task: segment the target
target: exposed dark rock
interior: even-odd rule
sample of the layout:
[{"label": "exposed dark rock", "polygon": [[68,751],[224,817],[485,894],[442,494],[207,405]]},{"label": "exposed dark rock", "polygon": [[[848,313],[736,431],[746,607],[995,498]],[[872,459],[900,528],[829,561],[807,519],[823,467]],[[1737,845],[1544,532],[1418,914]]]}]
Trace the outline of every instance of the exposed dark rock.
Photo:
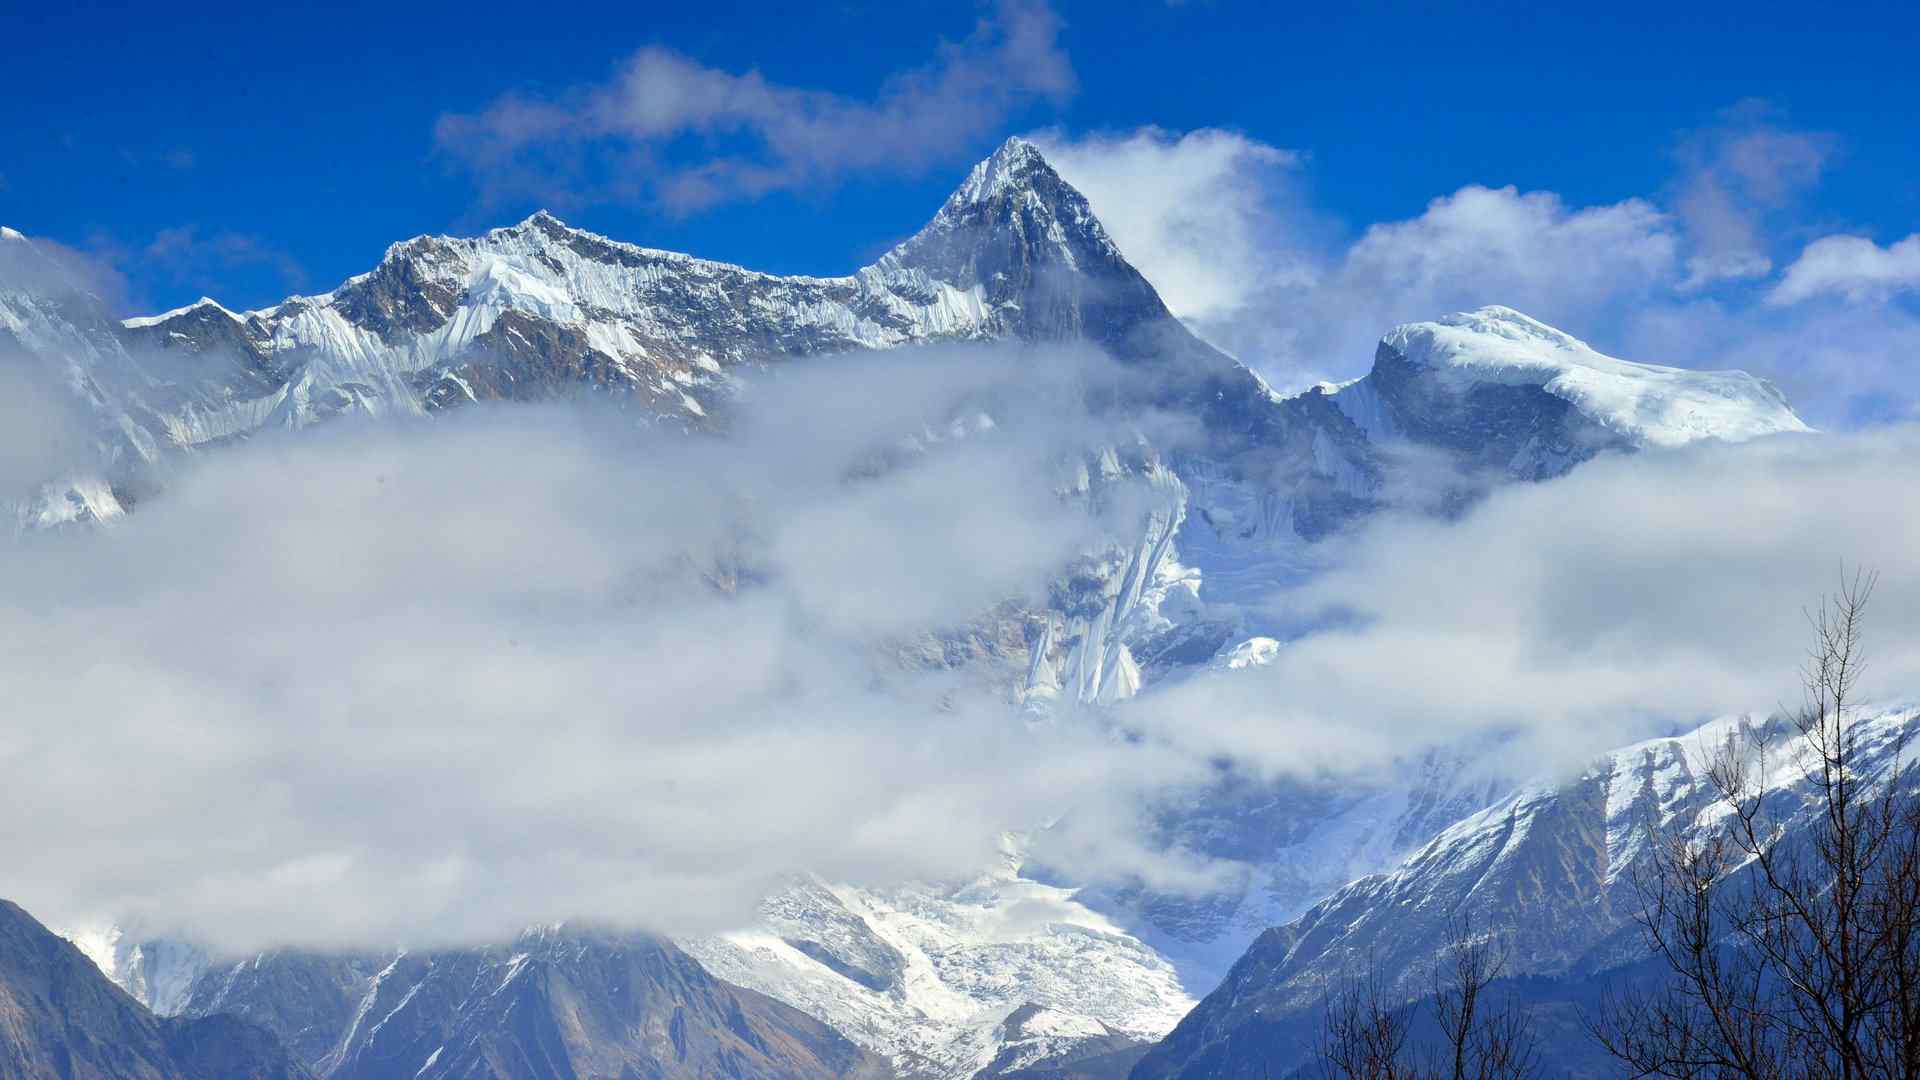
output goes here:
[{"label": "exposed dark rock", "polygon": [[216,1008],[253,1019],[295,1047],[319,1075],[345,1080],[454,1077],[572,1080],[605,1077],[733,1078],[739,1080],[886,1076],[884,1066],[825,1025],[771,999],[717,980],[673,944],[654,937],[567,929],[530,933],[510,947],[352,958],[280,952],[207,972],[196,989],[188,1011]]},{"label": "exposed dark rock", "polygon": [[71,943],[53,934],[16,905],[0,899],[0,1076],[15,1080],[306,1080],[311,1074],[292,1059],[271,1033],[237,1018],[223,1015],[180,1021],[157,1018],[109,980]]}]

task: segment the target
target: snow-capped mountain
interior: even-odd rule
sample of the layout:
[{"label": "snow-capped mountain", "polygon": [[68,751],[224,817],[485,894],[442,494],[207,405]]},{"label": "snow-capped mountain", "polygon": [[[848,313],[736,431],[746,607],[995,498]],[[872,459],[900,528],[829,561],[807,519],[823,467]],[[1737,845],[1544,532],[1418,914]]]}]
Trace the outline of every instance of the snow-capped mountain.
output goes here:
[{"label": "snow-capped mountain", "polygon": [[[1128,1066],[1194,1005],[1170,963],[1119,926],[1074,899],[1074,890],[1023,879],[1012,856],[1000,868],[957,886],[909,885],[877,892],[806,879],[767,899],[758,926],[678,943],[723,990],[756,991],[820,1021],[902,1077],[1004,1075],[1094,1054],[1123,1055]],[[447,950],[428,955],[279,953],[222,961],[175,942],[137,942],[119,934],[69,936],[123,987],[163,1016],[240,1015],[274,1032],[298,1058],[321,1076],[384,1076],[381,1067],[415,1073],[445,1045],[439,1065],[473,1057],[454,1044],[487,1041],[503,993],[521,976],[513,960],[556,956],[569,965],[594,962],[609,940],[606,936],[548,930],[532,932],[509,949]],[[633,948],[687,958],[673,945],[635,937]],[[754,1016],[755,1028],[782,1018]]]},{"label": "snow-capped mountain", "polygon": [[906,886],[881,892],[809,881],[768,899],[759,927],[685,944],[716,975],[797,1005],[887,1057],[903,1075],[962,1077],[1015,1071],[1077,1053],[1090,1041],[1107,1050],[1144,1047],[1166,1033],[1193,1005],[1171,965],[1123,929],[1074,899],[1074,890],[1023,879],[1011,864],[958,887]]},{"label": "snow-capped mountain", "polygon": [[78,948],[56,935],[16,905],[0,899],[0,1073],[12,1080],[63,1080],[74,1077],[99,1077],[120,1080],[311,1080],[311,1074],[264,1030],[229,1015],[190,1019],[158,1017],[107,979]]},{"label": "snow-capped mountain", "polygon": [[[1312,571],[1317,551],[1402,490],[1404,451],[1420,451],[1429,505],[1455,510],[1490,482],[1555,477],[1598,453],[1805,429],[1771,387],[1744,374],[1691,372],[1614,360],[1512,310],[1492,307],[1392,330],[1364,378],[1287,397],[1186,330],[1116,247],[1086,202],[1028,142],[1014,138],[975,168],[923,230],[845,278],[782,277],[597,237],[543,213],[475,238],[421,237],[391,246],[376,267],[328,292],[242,313],[208,300],[162,315],[114,321],[98,299],[34,261],[31,240],[9,235],[14,261],[0,278],[0,340],[81,403],[99,433],[96,459],[18,503],[27,525],[109,518],[145,491],[143,467],[279,427],[300,428],[346,414],[425,416],[470,402],[604,394],[663,424],[721,430],[741,380],[761,367],[827,353],[967,340],[1090,341],[1117,359],[1130,377],[1108,411],[1177,413],[1197,438],[1088,447],[1057,493],[1094,507],[1126,491],[1140,496],[1141,516],[1067,569],[1045,610],[995,613],[983,649],[934,640],[908,662],[1001,664],[1014,696],[1030,710],[1115,705],[1175,678],[1227,678],[1285,648],[1254,602]],[[1086,1050],[1115,1051],[1168,1030],[1255,936],[1355,877],[1384,868],[1501,793],[1454,758],[1432,755],[1370,785],[1226,784],[1168,812],[1166,833],[1197,852],[1245,868],[1237,886],[1201,899],[1043,885],[1001,866],[976,881],[872,891],[810,881],[770,899],[760,925],[684,946],[720,975],[825,1021],[897,1068],[946,1077],[1019,1070]],[[260,979],[144,944],[103,943],[122,978],[159,1006],[292,1017],[278,1027],[307,1062],[345,1069],[336,1013],[357,1009],[387,961],[268,958]],[[484,1014],[473,995],[421,977],[439,1029]],[[500,956],[475,950],[440,958],[449,971],[500,973]],[[404,1044],[419,1069],[433,1048],[425,1037]],[[333,1002],[326,1017],[301,1018],[299,1002]]]},{"label": "snow-capped mountain", "polygon": [[721,981],[672,944],[646,935],[606,933],[570,926],[531,930],[507,947],[353,956],[280,953],[209,967],[195,984],[184,1011],[193,1016],[233,1014],[271,1031],[320,1076],[343,1078],[506,1076],[673,1076],[778,1080],[886,1076],[885,1066],[815,1018],[763,996]]},{"label": "snow-capped mountain", "polygon": [[1340,407],[1376,441],[1398,439],[1455,450],[1467,461],[1497,468],[1514,477],[1537,478],[1556,475],[1601,449],[1679,446],[1705,437],[1736,441],[1768,434],[1807,431],[1778,390],[1766,382],[1740,371],[1704,372],[1623,361],[1599,353],[1572,336],[1505,307],[1491,306],[1393,329],[1383,338],[1370,375],[1332,391]]},{"label": "snow-capped mountain", "polygon": [[[1726,812],[1706,776],[1711,756],[1732,745],[1751,758],[1749,765],[1775,785],[1768,802],[1785,835],[1794,835],[1816,811],[1789,719],[1740,716],[1713,721],[1686,735],[1644,741],[1601,756],[1573,778],[1525,783],[1492,805],[1448,827],[1391,870],[1354,880],[1291,923],[1268,930],[1247,951],[1220,986],[1143,1059],[1135,1078],[1253,1075],[1263,1055],[1283,1069],[1299,1048],[1278,1046],[1290,1020],[1316,1015],[1330,987],[1346,986],[1358,975],[1375,972],[1386,994],[1403,1001],[1422,996],[1460,921],[1500,941],[1509,975],[1577,979],[1639,960],[1647,955],[1634,916],[1640,910],[1634,875],[1651,858],[1650,835],[1671,838],[1702,834],[1718,825]],[[1920,710],[1903,705],[1854,720],[1859,749],[1853,765],[1864,783],[1882,782],[1893,774],[1910,739],[1920,731]]]},{"label": "snow-capped mountain", "polygon": [[[378,266],[325,294],[291,297],[270,308],[240,314],[209,299],[160,315],[125,320],[97,355],[74,358],[83,367],[103,367],[123,354],[151,357],[148,384],[117,387],[154,430],[145,451],[198,446],[267,426],[302,426],[342,412],[421,413],[477,399],[524,399],[598,387],[629,396],[657,415],[697,426],[729,391],[731,370],[802,355],[970,338],[1092,339],[1126,358],[1160,357],[1169,343],[1213,377],[1252,381],[1238,366],[1184,338],[1146,282],[1120,256],[1083,198],[1062,182],[1029,143],[1015,138],[977,167],[926,227],[873,264],[842,278],[785,277],[619,242],[569,227],[546,212],[475,238],[424,236],[390,246]],[[44,352],[101,333],[95,321],[32,338],[29,346]],[[0,298],[0,317],[32,326]]]}]

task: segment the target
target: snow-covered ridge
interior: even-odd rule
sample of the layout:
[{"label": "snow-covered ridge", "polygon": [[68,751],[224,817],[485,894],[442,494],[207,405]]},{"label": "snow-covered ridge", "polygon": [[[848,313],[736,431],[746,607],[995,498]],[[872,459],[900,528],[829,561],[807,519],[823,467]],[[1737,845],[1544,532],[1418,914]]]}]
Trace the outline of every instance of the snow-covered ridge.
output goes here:
[{"label": "snow-covered ridge", "polygon": [[1489,306],[1427,322],[1405,324],[1390,331],[1381,342],[1413,368],[1457,390],[1479,385],[1536,386],[1570,403],[1588,417],[1642,445],[1672,447],[1707,437],[1734,441],[1775,433],[1808,431],[1775,386],[1742,371],[1701,371],[1625,361],[1601,354],[1573,336],[1504,306]]},{"label": "snow-covered ridge", "polygon": [[[347,408],[382,413],[419,413],[477,397],[562,391],[586,371],[610,388],[632,393],[656,412],[698,423],[731,385],[724,369],[791,353],[873,348],[984,336],[993,317],[977,289],[960,289],[908,268],[870,268],[839,278],[779,277],[723,263],[622,243],[575,229],[544,212],[473,238],[422,236],[391,246],[379,265],[326,293],[292,297],[267,309],[237,314],[208,299],[168,313],[123,320],[151,348],[234,354],[241,368],[286,373],[284,385],[261,387],[238,379],[185,386],[165,407],[143,410],[157,416],[167,442],[180,447],[231,437],[263,424],[301,427]],[[196,321],[204,309],[229,316],[238,333],[223,337]]]},{"label": "snow-covered ridge", "polygon": [[[1708,776],[1716,755],[1735,750],[1768,786],[1770,811],[1789,833],[1804,826],[1813,810],[1803,748],[1787,718],[1746,714],[1715,719],[1687,734],[1646,740],[1601,755],[1576,776],[1535,780],[1446,828],[1391,870],[1358,879],[1338,890],[1289,927],[1268,933],[1248,953],[1268,966],[1262,980],[1276,999],[1302,1000],[1343,965],[1371,957],[1387,972],[1423,973],[1446,944],[1445,918],[1468,913],[1476,926],[1499,927],[1508,937],[1512,973],[1553,975],[1610,964],[1615,936],[1630,932],[1638,901],[1633,877],[1650,859],[1649,839],[1698,837],[1722,826],[1728,812]],[[1903,703],[1849,719],[1858,746],[1853,767],[1867,783],[1882,783],[1901,765],[1903,749],[1920,728],[1920,709]],[[1420,992],[1416,977],[1407,979],[1411,995]]]},{"label": "snow-covered ridge", "polygon": [[[1209,1075],[1204,1064],[1245,1049],[1243,1041],[1317,1017],[1328,991],[1366,972],[1376,973],[1391,1004],[1413,1000],[1429,992],[1431,974],[1449,954],[1463,921],[1496,941],[1508,975],[1580,980],[1647,958],[1637,918],[1644,908],[1637,882],[1658,843],[1703,838],[1723,825],[1726,811],[1708,775],[1709,763],[1727,749],[1738,753],[1747,767],[1766,778],[1769,817],[1790,837],[1800,836],[1819,815],[1796,730],[1787,718],[1744,715],[1716,719],[1687,734],[1635,743],[1599,756],[1577,775],[1538,779],[1444,829],[1393,869],[1359,878],[1333,893],[1297,920],[1268,930],[1248,949],[1229,975],[1135,1070],[1138,1078]],[[1852,767],[1870,785],[1892,777],[1920,723],[1920,711],[1905,704],[1861,713],[1849,721],[1858,740]]]},{"label": "snow-covered ridge", "polygon": [[209,308],[227,316],[237,322],[245,321],[242,316],[226,308],[210,297],[203,296],[193,303],[152,316],[133,317],[122,320],[122,325],[129,328],[141,328],[153,326],[203,308]]}]

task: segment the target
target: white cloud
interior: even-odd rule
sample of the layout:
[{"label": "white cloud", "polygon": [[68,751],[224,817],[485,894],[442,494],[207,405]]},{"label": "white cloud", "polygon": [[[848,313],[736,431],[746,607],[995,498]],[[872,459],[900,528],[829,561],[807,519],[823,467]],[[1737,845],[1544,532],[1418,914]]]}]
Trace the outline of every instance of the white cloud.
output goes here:
[{"label": "white cloud", "polygon": [[[636,51],[605,84],[581,87],[559,100],[535,100],[509,94],[476,114],[443,114],[436,129],[437,144],[473,170],[490,196],[528,192],[562,202],[600,198],[648,198],[679,212],[782,190],[816,190],[851,173],[912,174],[938,163],[995,131],[1016,108],[1037,100],[1063,100],[1075,86],[1071,67],[1057,40],[1061,22],[1045,2],[1005,0],[963,42],[942,44],[932,63],[892,75],[869,100],[770,82],[756,70],[738,73],[711,68],[662,46]],[[687,137],[724,142],[742,137],[757,147],[752,153],[717,150],[698,165],[682,168],[656,160],[667,143]]]},{"label": "white cloud", "polygon": [[[1129,751],[1086,725],[1031,725],[1009,708],[1001,678],[1026,666],[1020,623],[976,622],[998,601],[1034,602],[1103,524],[1054,495],[1062,453],[1098,436],[1074,418],[1072,387],[1094,369],[1075,354],[929,350],[787,368],[750,394],[727,440],[637,433],[624,418],[556,408],[484,409],[412,426],[342,425],[207,455],[113,529],[25,541],[0,563],[0,672],[11,708],[0,742],[0,828],[10,897],[59,919],[118,917],[222,946],[495,940],[527,924],[577,915],[676,930],[712,930],[743,919],[773,879],[799,870],[873,883],[970,873],[997,858],[999,831],[1043,822],[1069,803],[1114,826],[1093,850],[1139,869],[1172,862],[1131,839],[1128,776],[1177,777],[1183,764]],[[899,659],[936,626],[1010,654],[1009,665],[927,670]],[[988,410],[999,426],[905,453],[901,436]]]},{"label": "white cloud", "polygon": [[[15,897],[51,913],[145,916],[222,945],[486,939],[565,914],[706,930],[740,918],[773,877],[796,870],[876,882],[970,871],[995,853],[996,834],[1072,811],[1048,843],[1049,857],[1073,871],[1193,884],[1209,869],[1144,841],[1150,796],[1201,777],[1218,754],[1286,775],[1369,769],[1394,756],[1491,730],[1514,732],[1524,761],[1567,760],[1675,722],[1790,697],[1801,606],[1833,583],[1842,559],[1888,572],[1875,624],[1881,688],[1912,687],[1920,650],[1912,500],[1920,435],[1910,428],[1595,461],[1560,481],[1501,492],[1457,523],[1388,517],[1358,535],[1329,575],[1272,601],[1286,623],[1317,628],[1264,669],[1186,683],[1118,712],[1142,740],[1115,739],[1090,716],[1033,726],[1009,714],[979,674],[904,668],[890,649],[929,626],[965,624],[1001,598],[1037,597],[1098,524],[1059,505],[1045,479],[1059,455],[1097,440],[1065,395],[1088,368],[1072,356],[930,351],[782,368],[747,392],[742,426],[728,441],[656,439],[571,410],[478,411],[423,427],[328,430],[209,455],[117,528],[10,551],[0,570],[0,666],[17,718],[0,733],[0,832]],[[1848,402],[1903,379],[1920,327],[1899,312],[1750,312],[1680,296],[1697,210],[1672,215],[1641,199],[1577,208],[1553,193],[1470,185],[1345,243],[1288,193],[1288,154],[1228,132],[1148,132],[1081,140],[1049,136],[1049,150],[1179,312],[1285,385],[1364,370],[1388,326],[1498,301],[1649,360],[1798,371]],[[675,133],[748,132],[764,142],[770,184],[851,167],[832,150],[865,121],[910,162],[913,114],[946,93],[1001,93],[975,85],[1010,46],[974,43],[869,103],[820,98],[658,54],[569,106],[503,101],[470,131],[505,156],[596,131],[638,146]],[[1794,265],[1779,288],[1873,299],[1902,277],[1914,239]],[[925,455],[899,455],[896,436],[979,406],[999,425]],[[741,161],[655,193],[753,190]]]},{"label": "white cloud", "polygon": [[[58,483],[100,466],[99,438],[103,435],[76,398],[75,371],[58,357],[45,356],[34,349],[42,335],[78,314],[105,310],[97,296],[119,296],[125,283],[115,271],[95,258],[44,239],[30,239],[8,228],[0,237],[0,509],[43,484]],[[10,531],[16,523],[0,520],[0,531]]]},{"label": "white cloud", "polygon": [[[1819,426],[1844,428],[1913,417],[1920,403],[1910,358],[1920,346],[1920,323],[1894,299],[1920,285],[1920,236],[1882,247],[1861,236],[1833,236],[1814,242],[1769,286],[1776,251],[1806,196],[1823,178],[1839,148],[1832,135],[1774,126],[1751,103],[1728,111],[1722,124],[1681,138],[1675,180],[1661,196],[1578,207],[1554,192],[1471,185],[1435,199],[1416,217],[1349,230],[1309,203],[1300,190],[1308,159],[1230,132],[1204,129],[1178,136],[1158,129],[1076,138],[1049,131],[1038,137],[1067,180],[1084,191],[1126,254],[1199,334],[1249,363],[1283,391],[1365,373],[1381,336],[1395,325],[1495,303],[1517,308],[1627,359],[1686,367],[1745,368],[1781,384],[1803,416]],[[1806,302],[1822,296],[1849,302],[1845,314]]]},{"label": "white cloud", "polygon": [[1650,204],[1636,199],[1595,207],[1573,208],[1553,193],[1470,186],[1432,201],[1420,217],[1370,226],[1310,287],[1279,287],[1265,296],[1264,316],[1278,329],[1267,337],[1282,348],[1258,360],[1278,385],[1298,385],[1312,378],[1349,377],[1369,369],[1379,337],[1396,325],[1498,302],[1582,335],[1656,293],[1675,276],[1678,243],[1672,220]]},{"label": "white cloud", "polygon": [[1338,276],[1351,295],[1383,294],[1397,298],[1394,303],[1438,312],[1500,300],[1549,320],[1572,320],[1630,297],[1644,295],[1672,275],[1676,243],[1671,221],[1650,203],[1635,199],[1595,207],[1571,208],[1555,193],[1471,186],[1432,201],[1419,219],[1371,226],[1345,256]]},{"label": "white cloud", "polygon": [[1773,263],[1771,257],[1749,250],[1737,250],[1713,254],[1697,254],[1689,256],[1685,261],[1686,277],[1678,286],[1680,292],[1690,292],[1702,289],[1719,282],[1743,281],[1765,278],[1773,271]]},{"label": "white cloud", "polygon": [[1682,291],[1698,290],[1720,282],[1762,279],[1772,271],[1770,220],[1817,185],[1837,147],[1837,140],[1825,133],[1789,130],[1764,122],[1760,103],[1746,103],[1728,111],[1723,125],[1692,134],[1682,141],[1679,153],[1682,168],[1672,195],[1673,208],[1684,226],[1688,250]]},{"label": "white cloud", "polygon": [[[11,497],[18,497],[43,485],[60,481],[78,469],[95,464],[92,426],[65,389],[57,384],[57,373],[39,369],[32,359],[0,345],[0,507]],[[0,519],[0,531],[12,529],[15,523]]]},{"label": "white cloud", "polygon": [[1510,305],[1550,322],[1579,328],[1616,315],[1668,286],[1678,276],[1680,236],[1673,218],[1639,198],[1595,207],[1569,207],[1557,194],[1471,185],[1432,201],[1417,218],[1371,225],[1352,242],[1342,242],[1338,225],[1309,207],[1291,185],[1301,157],[1231,132],[1203,129],[1177,136],[1149,127],[1128,135],[1079,138],[1044,132],[1038,139],[1065,179],[1082,191],[1126,255],[1197,332],[1255,367],[1280,388],[1298,389],[1322,379],[1361,374],[1369,367],[1377,340],[1394,325],[1493,303]]},{"label": "white cloud", "polygon": [[1200,129],[1179,135],[1150,126],[1125,135],[1095,135],[1074,139],[1056,130],[1032,136],[1064,179],[1085,195],[1123,254],[1146,274],[1171,310],[1186,321],[1204,327],[1243,316],[1265,286],[1311,271],[1294,264],[1275,201],[1286,174],[1300,163],[1299,155],[1226,130]]},{"label": "white cloud", "polygon": [[1788,268],[1779,284],[1767,295],[1768,302],[1777,305],[1795,304],[1819,297],[1839,297],[1855,303],[1882,301],[1901,291],[1920,289],[1920,233],[1883,248],[1864,236],[1828,236],[1812,242]]},{"label": "white cloud", "polygon": [[1802,609],[1839,584],[1843,566],[1877,569],[1884,575],[1870,623],[1869,695],[1910,698],[1920,682],[1920,512],[1908,494],[1920,480],[1920,429],[1908,426],[1849,436],[1785,436],[1744,444],[1601,458],[1556,481],[1501,490],[1457,523],[1433,518],[1382,517],[1365,529],[1329,572],[1297,591],[1274,597],[1282,620],[1321,629],[1282,648],[1272,664],[1226,679],[1193,681],[1132,710],[1144,726],[1186,753],[1216,753],[1285,774],[1366,773],[1399,756],[1488,732],[1512,733],[1506,767],[1521,774],[1579,763],[1594,752],[1715,715],[1798,702],[1797,666],[1806,646]]},{"label": "white cloud", "polygon": [[[985,667],[927,671],[897,661],[924,627],[968,624],[999,599],[1038,599],[1064,563],[1115,523],[1060,504],[1051,483],[1063,455],[1111,437],[1074,408],[1085,380],[1110,374],[1076,354],[933,349],[791,366],[748,388],[738,429],[725,441],[646,435],[617,417],[538,407],[474,412],[412,427],[340,426],[209,454],[114,529],[25,544],[0,563],[0,664],[14,718],[0,735],[0,824],[12,896],[56,918],[123,917],[227,947],[496,939],[526,924],[577,915],[693,932],[740,920],[773,878],[800,870],[870,884],[968,873],[996,855],[999,830],[1060,821],[1043,845],[1049,863],[1081,879],[1137,876],[1163,887],[1205,886],[1219,868],[1155,846],[1155,798],[1203,780],[1219,756],[1274,774],[1364,773],[1393,757],[1491,730],[1511,732],[1529,770],[1707,713],[1768,705],[1790,692],[1801,605],[1830,584],[1842,558],[1888,571],[1875,637],[1885,687],[1920,677],[1920,580],[1903,560],[1920,534],[1911,506],[1920,432],[1795,439],[1594,461],[1561,481],[1501,492],[1458,522],[1386,518],[1353,539],[1327,576],[1272,599],[1284,622],[1319,630],[1287,646],[1271,668],[1191,681],[1113,712],[1032,724],[1011,713]],[[1023,659],[1017,631],[985,622],[974,639]],[[946,421],[979,411],[998,423],[961,439]],[[933,453],[901,451],[900,433],[920,431]]]}]

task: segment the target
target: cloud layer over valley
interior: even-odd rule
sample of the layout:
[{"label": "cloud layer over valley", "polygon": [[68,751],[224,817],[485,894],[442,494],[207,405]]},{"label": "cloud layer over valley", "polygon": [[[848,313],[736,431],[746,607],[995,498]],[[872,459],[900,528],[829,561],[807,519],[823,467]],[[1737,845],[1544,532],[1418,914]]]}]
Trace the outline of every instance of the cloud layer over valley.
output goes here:
[{"label": "cloud layer over valley", "polygon": [[15,719],[0,742],[11,887],[22,900],[67,918],[118,918],[222,946],[496,940],[526,924],[582,916],[692,933],[737,924],[781,875],[807,871],[857,883],[965,876],[997,859],[1001,832],[1057,823],[1033,841],[1047,864],[1077,877],[1206,889],[1224,869],[1153,840],[1152,807],[1216,776],[1222,762],[1264,776],[1359,775],[1426,748],[1497,733],[1514,752],[1492,766],[1576,765],[1584,754],[1721,711],[1767,708],[1792,693],[1801,606],[1834,584],[1842,560],[1885,570],[1875,687],[1899,691],[1920,675],[1920,583],[1901,562],[1920,535],[1910,498],[1920,451],[1910,428],[1599,459],[1554,482],[1503,489],[1456,522],[1393,512],[1321,549],[1333,565],[1305,587],[1272,595],[1257,621],[1292,640],[1266,668],[1196,678],[1110,710],[1024,716],[1010,703],[1029,632],[1020,618],[1080,554],[1138,526],[1139,504],[1062,497],[1064,467],[1091,447],[1129,443],[1140,420],[1089,419],[1077,404],[1112,369],[1082,352],[944,347],[792,364],[749,386],[728,437],[666,436],[581,405],[482,409],[396,427],[347,422],[211,453],[172,474],[164,492],[105,530],[23,538],[0,569],[0,638]]},{"label": "cloud layer over valley", "polygon": [[1023,721],[987,682],[991,665],[948,672],[929,630],[947,626],[957,649],[1024,651],[1019,627],[986,620],[994,603],[1039,603],[1049,580],[1093,538],[1098,519],[1054,494],[1063,453],[1092,431],[1068,421],[1080,354],[937,350],[810,365],[756,386],[728,439],[635,431],[630,418],[575,405],[485,410],[398,427],[350,423],[223,450],[176,470],[165,492],[110,529],[23,537],[0,566],[0,627],[13,719],[0,743],[11,894],[50,913],[135,919],[221,945],[489,939],[565,915],[707,930],[739,920],[778,875],[807,870],[858,880],[964,873],[996,858],[999,830],[1043,820],[1059,798],[1112,775],[1085,739]]}]

